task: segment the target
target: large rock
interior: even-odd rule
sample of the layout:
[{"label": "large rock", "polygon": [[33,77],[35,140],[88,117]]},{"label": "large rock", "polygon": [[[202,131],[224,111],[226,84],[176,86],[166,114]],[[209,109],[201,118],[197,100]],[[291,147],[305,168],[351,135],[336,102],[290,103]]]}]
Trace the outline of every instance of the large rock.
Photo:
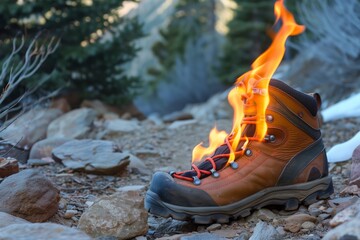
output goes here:
[{"label": "large rock", "polygon": [[77,109],[69,112],[63,115],[50,123],[47,130],[47,137],[70,138],[74,138],[79,139],[83,138],[88,134],[91,129],[93,122],[96,118],[96,111],[92,109],[84,108],[80,108],[82,109]]},{"label": "large rock", "polygon": [[[10,214],[4,212],[0,212],[0,228],[2,228],[10,225],[15,224],[29,223],[29,222],[21,218],[16,217]],[[0,231],[1,233],[1,229]]]},{"label": "large rock", "polygon": [[129,163],[129,159],[130,155],[126,153],[121,152],[118,148],[114,143],[110,141],[100,140],[73,140],[69,141],[62,145],[53,149],[52,154],[54,159],[63,163],[67,167],[74,170],[97,174],[116,174],[123,170]]},{"label": "large rock", "polygon": [[0,229],[0,239],[13,240],[50,240],[48,239],[55,240],[91,240],[92,238],[87,235],[79,230],[65,226],[57,224],[51,223],[27,223],[29,224],[23,223],[25,224],[13,224],[9,226]]},{"label": "large rock", "polygon": [[127,239],[142,235],[144,235],[147,231],[147,219],[148,215],[146,210],[144,208],[144,196],[145,186],[129,186],[118,189],[118,192],[110,196],[104,196],[95,201],[95,203],[88,209],[84,212],[79,221],[78,228],[84,231],[94,237],[106,237],[120,239]]},{"label": "large rock", "polygon": [[351,173],[350,182],[351,186],[353,184],[358,186],[359,188],[360,186],[360,145],[354,150],[352,158]]},{"label": "large rock", "polygon": [[7,143],[22,149],[30,149],[34,143],[46,137],[46,130],[48,126],[51,122],[63,113],[58,109],[40,109],[36,108],[31,110],[20,116],[7,127],[4,130],[0,131],[0,138],[5,139]]},{"label": "large rock", "polygon": [[52,138],[52,137],[40,141],[34,144],[32,148],[31,149],[29,157],[31,159],[42,159],[51,158],[52,156],[52,151],[54,148],[59,146],[73,139],[67,138]]},{"label": "large rock", "polygon": [[25,170],[8,177],[0,184],[0,211],[25,219],[32,222],[42,222],[47,220],[57,212],[58,208],[58,204],[60,199],[59,195],[59,191],[52,182],[35,170]]}]

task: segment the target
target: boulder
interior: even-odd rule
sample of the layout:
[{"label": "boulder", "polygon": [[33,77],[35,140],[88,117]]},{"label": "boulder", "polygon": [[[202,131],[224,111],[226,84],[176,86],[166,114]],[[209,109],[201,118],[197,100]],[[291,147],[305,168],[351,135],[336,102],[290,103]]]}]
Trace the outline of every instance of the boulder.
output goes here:
[{"label": "boulder", "polygon": [[46,130],[48,126],[51,122],[63,113],[58,109],[43,109],[35,108],[19,116],[14,120],[10,120],[10,125],[0,132],[0,138],[4,139],[8,143],[18,148],[25,149],[30,149],[34,143],[45,138],[46,138]]},{"label": "boulder", "polygon": [[42,175],[37,171],[29,169],[7,177],[0,185],[0,211],[25,219],[31,222],[42,222],[47,220],[57,212],[59,200],[60,200],[59,191],[52,182]]},{"label": "boulder", "polygon": [[96,200],[92,206],[84,212],[79,221],[78,228],[84,231],[92,237],[104,237],[120,239],[127,239],[146,234],[148,228],[147,221],[148,214],[144,207],[144,198],[145,186],[129,186],[118,189],[118,192],[109,196],[103,196]]},{"label": "boulder", "polygon": [[50,123],[47,129],[47,138],[53,137],[62,138],[74,138],[79,139],[83,138],[88,134],[91,129],[93,123],[96,118],[96,111],[92,109],[84,108],[73,110],[68,112]]},{"label": "boulder", "polygon": [[[1,228],[14,224],[29,223],[29,222],[21,218],[16,217],[10,214],[4,212],[0,212],[0,228]],[[0,231],[1,233],[1,229]]]},{"label": "boulder", "polygon": [[93,239],[86,234],[75,228],[71,228],[66,226],[53,223],[24,223],[22,224],[13,224],[9,226],[0,229],[0,239],[13,240],[17,240],[21,239],[25,240],[49,240],[47,239],[56,240],[89,240]]},{"label": "boulder", "polygon": [[116,174],[120,172],[129,164],[130,160],[129,161],[130,155],[129,154],[121,152],[117,146],[112,141],[98,140],[91,140],[73,140],[69,141],[62,145],[53,149],[52,154],[53,158],[57,161],[62,162],[66,167],[77,171],[81,171],[89,173],[98,174]]}]

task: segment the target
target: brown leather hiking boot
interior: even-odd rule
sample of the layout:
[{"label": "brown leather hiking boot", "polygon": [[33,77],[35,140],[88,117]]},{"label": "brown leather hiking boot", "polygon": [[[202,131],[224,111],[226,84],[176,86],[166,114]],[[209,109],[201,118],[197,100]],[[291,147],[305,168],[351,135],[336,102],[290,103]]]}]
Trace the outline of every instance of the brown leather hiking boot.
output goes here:
[{"label": "brown leather hiking boot", "polygon": [[[181,220],[191,220],[196,223],[207,224],[214,222],[225,223],[232,219],[249,215],[252,209],[258,209],[267,205],[284,205],[286,210],[295,210],[300,203],[310,204],[319,199],[328,198],[333,192],[332,180],[328,175],[328,164],[319,126],[318,110],[319,106],[318,95],[314,96],[302,93],[277,80],[271,80],[269,87],[270,102],[266,110],[267,132],[265,141],[250,141],[231,165],[227,163],[229,155],[229,145],[225,143],[218,148],[212,157],[208,158],[190,171],[171,173],[159,172],[155,173],[145,199],[145,207],[151,213],[165,217],[171,217]],[[244,133],[250,140],[255,131],[255,125],[250,125],[246,127]]]}]

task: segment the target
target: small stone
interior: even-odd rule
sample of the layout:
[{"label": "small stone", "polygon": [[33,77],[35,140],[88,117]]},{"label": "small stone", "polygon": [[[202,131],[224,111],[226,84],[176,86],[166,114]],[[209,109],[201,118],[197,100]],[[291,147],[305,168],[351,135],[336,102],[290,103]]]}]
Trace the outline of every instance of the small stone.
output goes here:
[{"label": "small stone", "polygon": [[206,230],[209,231],[213,231],[221,229],[221,224],[216,223],[214,224],[213,224],[207,227]]},{"label": "small stone", "polygon": [[140,127],[137,121],[131,120],[117,119],[113,119],[115,120],[109,120],[105,122],[105,129],[106,133],[110,135],[118,133],[127,133],[135,131],[140,129]]},{"label": "small stone", "polygon": [[307,221],[301,224],[301,228],[305,229],[310,230],[314,229],[316,226],[313,222]]},{"label": "small stone", "polygon": [[65,220],[66,219],[70,219],[71,218],[76,214],[79,212],[76,210],[66,210],[65,214],[64,215]]},{"label": "small stone", "polygon": [[263,209],[259,209],[256,214],[259,219],[265,221],[269,222],[269,221],[273,220],[276,216],[271,210],[264,208]]},{"label": "small stone", "polygon": [[284,229],[291,232],[295,233],[300,231],[301,227],[302,224],[307,221],[314,222],[316,222],[316,218],[307,214],[300,213],[302,214],[297,214],[290,216],[285,219],[285,225]]},{"label": "small stone", "polygon": [[320,220],[323,220],[328,218],[332,215],[325,213],[320,214],[318,217]]},{"label": "small stone", "polygon": [[18,162],[16,159],[12,158],[6,158],[0,157],[0,178],[4,178],[11,175],[16,173],[19,172],[19,167]]}]

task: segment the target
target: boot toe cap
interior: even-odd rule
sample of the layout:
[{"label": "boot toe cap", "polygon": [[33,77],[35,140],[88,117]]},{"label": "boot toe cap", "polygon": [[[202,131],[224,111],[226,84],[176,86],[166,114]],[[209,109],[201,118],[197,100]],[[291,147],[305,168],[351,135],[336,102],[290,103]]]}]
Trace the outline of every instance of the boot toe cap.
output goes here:
[{"label": "boot toe cap", "polygon": [[171,204],[180,206],[195,207],[214,206],[218,206],[211,196],[201,189],[201,185],[192,187],[186,186],[176,182],[169,173],[161,172],[156,172],[153,177],[151,183],[149,190],[154,193],[157,194],[161,201]]}]

